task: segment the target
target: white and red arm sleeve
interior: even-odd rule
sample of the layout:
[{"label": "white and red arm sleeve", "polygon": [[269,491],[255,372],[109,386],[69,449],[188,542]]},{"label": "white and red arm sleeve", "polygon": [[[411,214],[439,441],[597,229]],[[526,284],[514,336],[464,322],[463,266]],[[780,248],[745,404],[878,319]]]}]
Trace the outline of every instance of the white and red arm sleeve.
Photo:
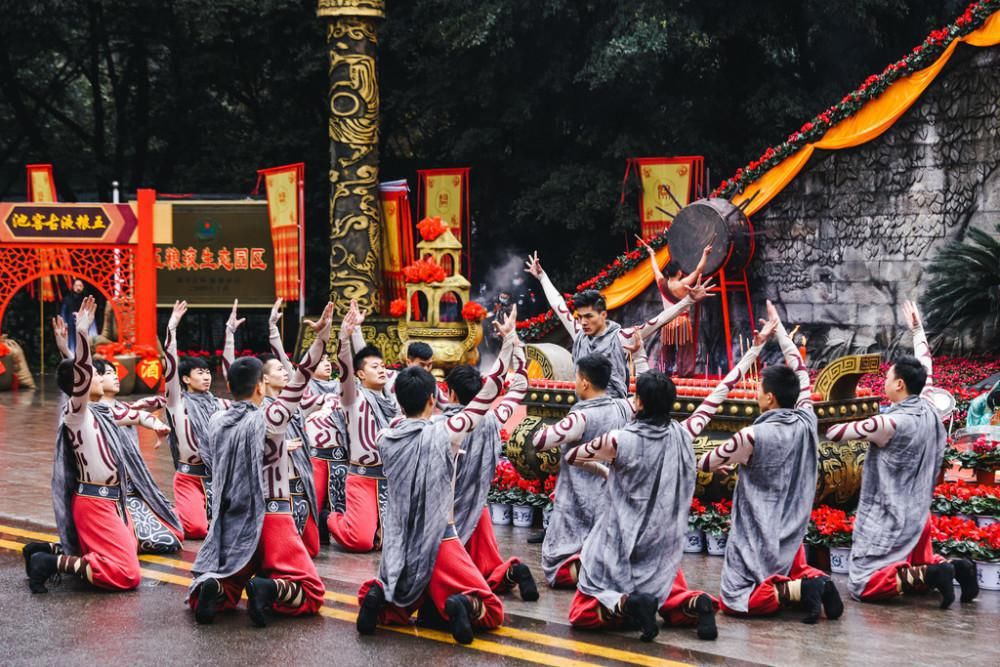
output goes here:
[{"label": "white and red arm sleeve", "polygon": [[571,337],[574,339],[581,329],[579,324],[570,311],[563,297],[544,272],[539,279],[546,297],[550,306]]},{"label": "white and red arm sleeve", "polygon": [[356,403],[358,399],[358,394],[355,379],[353,363],[353,353],[351,349],[350,340],[341,335],[338,356],[341,380],[341,404],[346,407],[350,407]]},{"label": "white and red arm sleeve", "polygon": [[826,437],[830,440],[836,442],[847,440],[866,440],[883,448],[894,435],[896,430],[896,423],[891,415],[877,415],[867,419],[835,425],[827,430]]},{"label": "white and red arm sleeve", "polygon": [[456,448],[460,446],[466,434],[472,431],[480,422],[502,390],[504,377],[509,367],[515,342],[517,336],[516,331],[511,331],[504,339],[501,350],[494,364],[489,373],[484,379],[483,386],[473,399],[458,413],[447,419],[446,425],[450,435],[452,446]]},{"label": "white and red arm sleeve", "polygon": [[160,430],[168,428],[166,424],[147,412],[141,411],[132,406],[117,401],[111,408],[112,416],[118,426],[140,426],[152,430]]},{"label": "white and red arm sleeve", "polygon": [[787,333],[783,324],[779,322],[776,332],[776,337],[785,360],[786,365],[794,371],[799,382],[800,389],[795,408],[807,408],[812,406],[810,381],[809,374],[799,350]]},{"label": "white and red arm sleeve", "polygon": [[70,425],[80,423],[87,415],[87,407],[90,400],[89,393],[94,372],[89,340],[85,332],[73,330],[71,334],[77,337],[76,347],[74,353],[73,363],[74,367],[74,377],[72,393],[69,397],[65,419],[66,423]]},{"label": "white and red arm sleeve", "polygon": [[512,416],[517,407],[523,400],[528,388],[527,366],[524,346],[520,344],[515,344],[512,359],[513,376],[507,391],[503,398],[494,410],[498,421],[502,424],[508,421]]},{"label": "white and red arm sleeve", "polygon": [[933,367],[932,358],[924,329],[921,324],[916,327],[911,329],[913,338],[914,350],[914,354],[921,364],[926,369],[927,377],[925,387],[933,386],[932,377]]},{"label": "white and red arm sleeve", "polygon": [[586,415],[582,412],[572,412],[558,422],[542,429],[536,433],[533,439],[534,448],[538,451],[544,451],[555,448],[565,443],[578,442],[583,435],[586,427]]},{"label": "white and red arm sleeve", "polygon": [[618,446],[617,431],[610,431],[588,442],[575,446],[568,451],[565,457],[566,461],[573,465],[580,465],[587,462],[612,461],[616,458]]},{"label": "white and red arm sleeve", "polygon": [[752,457],[755,441],[753,426],[747,426],[739,431],[729,440],[703,455],[698,464],[700,470],[706,472],[713,472],[721,467],[747,463]]},{"label": "white and red arm sleeve", "polygon": [[291,378],[294,372],[294,368],[285,351],[279,329],[274,324],[269,327],[269,345],[271,352],[280,362],[290,378]]},{"label": "white and red arm sleeve", "polygon": [[675,304],[671,304],[653,318],[629,328],[620,331],[619,335],[623,337],[623,342],[627,342],[626,335],[631,332],[637,332],[644,340],[646,339],[666,324],[685,312],[694,302],[690,296],[686,296]]},{"label": "white and red arm sleeve", "polygon": [[269,436],[275,436],[283,434],[288,424],[298,407],[299,402],[312,375],[325,353],[326,340],[325,336],[317,336],[304,356],[289,382],[280,393],[277,398],[265,411],[265,422]]},{"label": "white and red arm sleeve", "polygon": [[164,354],[165,396],[166,406],[173,409],[182,405],[181,382],[179,374],[179,366],[176,341],[176,331],[168,326],[164,343]]},{"label": "white and red arm sleeve", "polygon": [[225,335],[222,359],[222,370],[224,379],[228,380],[228,371],[235,359],[235,330],[231,330],[227,324],[225,331]]},{"label": "white and red arm sleeve", "polygon": [[164,408],[166,404],[166,400],[164,396],[160,395],[151,395],[132,402],[128,404],[129,407],[136,410],[151,412]]},{"label": "white and red arm sleeve", "polygon": [[709,422],[732,388],[735,387],[756,360],[763,346],[752,346],[740,360],[735,368],[730,371],[713,391],[682,424],[693,437],[697,437]]}]

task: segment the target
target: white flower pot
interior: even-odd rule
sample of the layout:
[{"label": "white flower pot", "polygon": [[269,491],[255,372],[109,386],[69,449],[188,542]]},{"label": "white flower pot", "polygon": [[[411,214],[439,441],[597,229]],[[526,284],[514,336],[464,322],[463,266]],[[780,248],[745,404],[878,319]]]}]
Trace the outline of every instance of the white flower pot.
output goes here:
[{"label": "white flower pot", "polygon": [[974,518],[978,527],[983,528],[998,522],[1000,522],[1000,517],[992,516],[978,515]]},{"label": "white flower pot", "polygon": [[981,589],[995,591],[1000,591],[1000,562],[992,562],[974,561],[977,567],[978,581]]},{"label": "white flower pot", "polygon": [[490,508],[491,520],[494,525],[510,525],[512,520],[512,505],[510,504],[491,503]]},{"label": "white flower pot", "polygon": [[716,533],[707,532],[705,533],[708,555],[720,556],[724,555],[728,538],[728,533]]},{"label": "white flower pot", "polygon": [[850,548],[838,547],[829,547],[830,557],[830,568],[832,573],[843,574],[848,573],[850,554]]},{"label": "white flower pot", "polygon": [[533,523],[535,510],[534,506],[528,505],[513,505],[513,525],[516,527],[531,527]]},{"label": "white flower pot", "polygon": [[704,550],[705,544],[705,533],[700,529],[690,529],[685,536],[683,551],[686,553],[700,553]]},{"label": "white flower pot", "polygon": [[551,515],[553,511],[553,506],[549,506],[544,508],[542,512],[542,526],[543,530],[547,530],[549,523],[551,519]]}]

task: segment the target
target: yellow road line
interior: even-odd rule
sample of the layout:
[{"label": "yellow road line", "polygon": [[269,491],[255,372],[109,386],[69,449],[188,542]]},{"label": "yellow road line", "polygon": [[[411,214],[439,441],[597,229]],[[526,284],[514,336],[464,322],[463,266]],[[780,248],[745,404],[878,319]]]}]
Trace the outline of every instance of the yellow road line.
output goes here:
[{"label": "yellow road line", "polygon": [[[490,631],[494,635],[554,648],[647,667],[683,667],[689,664],[648,655],[567,639],[515,628],[502,626]],[[143,561],[190,571],[192,564],[181,559],[149,554],[138,556]],[[0,532],[38,540],[51,541],[59,540],[57,536],[0,525]],[[325,599],[356,607],[357,596],[326,590]],[[143,575],[151,578],[174,577],[169,582],[187,586],[190,579],[143,568]],[[384,629],[429,638],[429,634],[438,631],[390,626]],[[354,613],[323,607],[321,613],[337,618],[340,613],[346,615],[346,620],[355,621]],[[449,634],[438,632],[442,637],[441,641],[454,642]],[[511,646],[495,644],[505,650],[501,654],[512,655],[508,650]],[[1,540],[0,545],[15,544],[18,551],[21,545]],[[485,641],[476,639],[477,645]],[[572,660],[570,664],[583,664]],[[547,656],[554,659],[558,656]]]}]

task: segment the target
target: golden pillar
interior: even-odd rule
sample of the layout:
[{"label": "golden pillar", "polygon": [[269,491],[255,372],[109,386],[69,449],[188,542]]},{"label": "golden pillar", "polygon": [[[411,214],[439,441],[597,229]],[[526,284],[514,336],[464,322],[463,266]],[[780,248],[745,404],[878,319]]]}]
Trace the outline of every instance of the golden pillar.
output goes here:
[{"label": "golden pillar", "polygon": [[330,293],[336,302],[338,315],[345,315],[350,299],[356,299],[364,312],[375,313],[380,311],[381,251],[380,214],[378,194],[379,93],[376,61],[378,23],[384,18],[385,0],[318,0],[317,15],[326,21],[329,59],[329,131],[331,159],[330,174]]}]

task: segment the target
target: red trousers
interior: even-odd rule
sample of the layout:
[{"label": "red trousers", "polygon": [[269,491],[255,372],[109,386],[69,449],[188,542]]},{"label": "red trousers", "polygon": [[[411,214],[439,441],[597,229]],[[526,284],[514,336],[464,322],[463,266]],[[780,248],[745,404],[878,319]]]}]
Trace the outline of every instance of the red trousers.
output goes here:
[{"label": "red trousers", "polygon": [[89,581],[97,587],[112,590],[130,590],[138,587],[141,576],[137,551],[138,547],[128,512],[123,519],[118,501],[90,496],[74,495],[72,503],[72,511],[81,549],[81,557],[90,567]]},{"label": "red trousers", "polygon": [[512,587],[512,583],[507,580],[506,575],[509,569],[521,561],[517,558],[511,558],[505,561],[500,554],[493,529],[489,510],[484,507],[480,520],[465,546],[473,562],[486,581],[492,591],[497,594],[507,592]]},{"label": "red trousers", "polygon": [[330,513],[327,522],[329,531],[334,540],[345,550],[349,552],[365,553],[373,550],[379,525],[378,479],[349,474],[346,479],[345,489],[346,497],[346,511],[342,513]]},{"label": "red trousers", "polygon": [[178,471],[174,476],[173,486],[176,511],[184,530],[184,539],[202,539],[207,535],[208,523],[206,508],[206,496],[204,486],[204,478],[183,473]]},{"label": "red trousers", "polygon": [[793,580],[826,576],[825,572],[807,564],[804,549],[801,545],[796,554],[787,576],[779,575],[770,576],[752,591],[748,604],[748,610],[744,612],[735,611],[727,607],[722,602],[722,608],[724,612],[731,615],[742,616],[770,615],[778,612],[780,608],[777,600],[775,584]]},{"label": "red trousers", "polygon": [[579,569],[580,569],[580,556],[577,554],[565,560],[557,569],[555,576],[555,582],[550,587],[557,589],[575,589],[577,585]]},{"label": "red trousers", "polygon": [[329,482],[329,461],[316,457],[310,457],[313,473],[313,480],[317,505],[320,512],[330,508],[328,506]]},{"label": "red trousers", "polygon": [[[410,606],[402,607],[391,604],[385,605],[379,615],[379,623],[385,625],[407,625],[414,612],[421,607],[425,599],[429,597],[444,620],[448,620],[444,604],[451,595],[462,594],[480,599],[484,611],[481,616],[471,620],[475,627],[486,629],[497,628],[503,623],[503,603],[493,592],[457,538],[449,538],[441,542],[429,584],[422,597]],[[376,580],[370,580],[362,585],[358,594],[359,605],[372,585],[382,585]]]},{"label": "red trousers", "polygon": [[[575,627],[595,629],[600,628],[615,628],[620,626],[624,620],[623,616],[605,608],[597,599],[578,590],[573,598],[569,613],[569,622]],[[684,608],[690,600],[704,594],[702,591],[688,589],[682,570],[678,569],[676,576],[666,600],[659,610],[660,616],[671,626],[690,626],[697,624],[697,617],[684,613]],[[718,610],[719,602],[713,596],[713,602]]]},{"label": "red trousers", "polygon": [[301,537],[302,541],[307,553],[311,558],[315,558],[319,553],[320,549],[319,534],[316,522],[311,512],[310,512],[307,518]]},{"label": "red trousers", "polygon": [[902,594],[897,585],[897,571],[908,566],[931,565],[944,562],[944,558],[934,553],[932,546],[930,517],[918,541],[905,561],[889,565],[875,572],[869,579],[861,596],[861,601],[874,601],[888,599]]},{"label": "red trousers", "polygon": [[[295,607],[275,603],[273,610],[278,613],[293,616],[316,613],[324,603],[325,587],[299,537],[291,513],[265,513],[261,535],[254,558],[237,573],[222,580],[223,601],[219,606],[220,610],[233,609],[237,607],[247,582],[253,575],[299,583],[303,592],[302,603]],[[188,598],[192,610],[197,606],[197,591]]]}]

